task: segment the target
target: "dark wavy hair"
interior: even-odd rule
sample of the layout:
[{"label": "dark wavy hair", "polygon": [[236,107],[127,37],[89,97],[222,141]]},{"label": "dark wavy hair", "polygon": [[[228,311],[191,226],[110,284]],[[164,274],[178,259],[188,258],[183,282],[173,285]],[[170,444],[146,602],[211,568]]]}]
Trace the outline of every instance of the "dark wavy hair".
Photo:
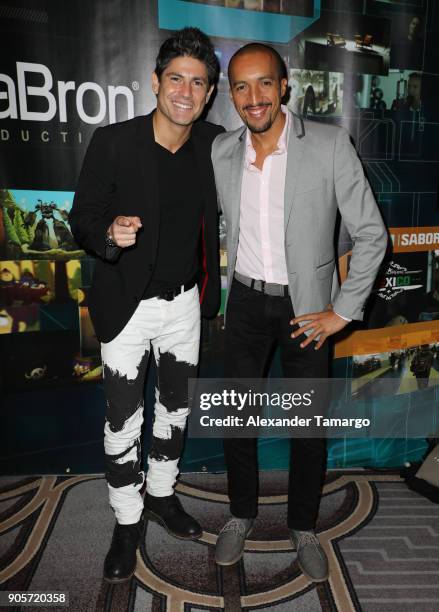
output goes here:
[{"label": "dark wavy hair", "polygon": [[172,36],[163,42],[159,50],[156,60],[155,71],[159,80],[163,72],[172,60],[178,57],[185,56],[194,58],[204,63],[206,67],[208,76],[209,86],[213,85],[218,80],[219,68],[219,63],[211,41],[207,35],[203,33],[200,29],[192,27],[187,27],[175,32]]}]

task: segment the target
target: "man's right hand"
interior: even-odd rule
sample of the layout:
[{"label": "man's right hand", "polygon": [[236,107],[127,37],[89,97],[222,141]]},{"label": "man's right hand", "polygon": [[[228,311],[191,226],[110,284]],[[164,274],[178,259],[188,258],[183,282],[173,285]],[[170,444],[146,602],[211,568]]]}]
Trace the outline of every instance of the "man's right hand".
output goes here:
[{"label": "man's right hand", "polygon": [[136,236],[138,231],[142,226],[140,218],[136,216],[118,216],[111,225],[107,231],[112,239],[119,247],[124,248],[132,246],[136,243]]}]

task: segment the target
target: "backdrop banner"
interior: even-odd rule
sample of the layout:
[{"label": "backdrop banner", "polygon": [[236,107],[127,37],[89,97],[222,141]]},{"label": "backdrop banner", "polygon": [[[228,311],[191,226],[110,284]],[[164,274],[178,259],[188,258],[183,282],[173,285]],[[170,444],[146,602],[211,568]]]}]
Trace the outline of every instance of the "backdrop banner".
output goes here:
[{"label": "backdrop banner", "polygon": [[[75,242],[67,219],[83,157],[95,128],[149,113],[156,105],[150,82],[158,48],[172,31],[188,25],[199,27],[212,37],[221,68],[218,86],[206,118],[231,130],[241,124],[229,98],[227,68],[230,57],[242,45],[255,39],[273,45],[284,59],[289,74],[288,108],[312,120],[345,126],[351,134],[391,236],[393,247],[383,263],[367,306],[365,323],[352,324],[335,345],[333,375],[349,380],[354,393],[363,393],[380,378],[392,380],[374,400],[376,412],[398,406],[405,394],[416,394],[419,377],[431,388],[439,383],[439,210],[438,206],[439,146],[439,54],[437,42],[439,18],[438,3],[425,0],[110,0],[2,0],[0,7],[1,50],[0,63],[0,387],[5,400],[4,454],[0,467],[26,471],[28,453],[38,453],[31,470],[103,471],[101,444],[104,411],[100,351],[86,306],[95,263]],[[331,440],[329,446],[329,466],[399,465],[406,459],[419,457],[425,446],[423,440],[386,440]],[[203,324],[200,374],[208,378],[222,376],[223,324],[227,257],[224,225],[220,222],[222,308],[216,320]],[[183,469],[213,469],[222,467],[221,446],[194,438],[187,444]],[[261,453],[261,467],[286,467],[285,440],[273,441]],[[341,280],[348,274],[352,242],[342,222],[337,236]],[[64,427],[67,410],[83,410],[81,428],[89,434],[80,440],[74,427]],[[80,443],[85,450],[72,452],[69,461],[49,448],[76,448]],[[271,375],[282,376],[277,357]],[[10,462],[17,451],[22,459]]]}]

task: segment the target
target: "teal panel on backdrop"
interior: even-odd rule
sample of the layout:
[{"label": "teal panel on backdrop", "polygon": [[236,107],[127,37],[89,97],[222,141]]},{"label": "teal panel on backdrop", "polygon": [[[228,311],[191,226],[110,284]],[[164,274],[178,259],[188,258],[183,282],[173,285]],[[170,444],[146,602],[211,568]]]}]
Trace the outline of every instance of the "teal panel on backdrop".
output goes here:
[{"label": "teal panel on backdrop", "polygon": [[[344,440],[328,440],[328,468],[366,467],[377,468],[397,468],[403,466],[405,462],[414,462],[422,459],[428,445],[424,439],[348,439]],[[225,469],[222,453],[222,445],[221,440],[197,440],[188,440],[182,461],[182,472],[201,471],[217,472]],[[259,464],[261,470],[282,469],[287,469],[289,464],[289,439],[261,439],[258,446]]]},{"label": "teal panel on backdrop", "polygon": [[159,25],[160,29],[177,30],[190,24],[199,28],[211,36],[251,40],[261,40],[276,43],[286,43],[308,27],[320,17],[320,0],[314,0],[314,13],[313,17],[266,13],[247,10],[198,4],[184,0],[158,0]]}]

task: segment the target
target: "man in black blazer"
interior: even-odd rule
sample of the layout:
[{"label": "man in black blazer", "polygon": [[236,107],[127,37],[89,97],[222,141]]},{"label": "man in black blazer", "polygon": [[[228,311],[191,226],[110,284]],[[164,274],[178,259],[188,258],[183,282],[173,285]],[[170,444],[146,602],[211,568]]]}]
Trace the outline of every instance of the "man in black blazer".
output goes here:
[{"label": "man in black blazer", "polygon": [[[95,130],[85,158],[69,220],[77,243],[98,256],[89,301],[90,313],[101,348],[107,409],[104,441],[110,502],[117,520],[110,549],[104,562],[104,578],[113,583],[129,579],[135,570],[137,549],[144,525],[145,515],[159,522],[174,536],[185,539],[197,539],[202,533],[199,523],[185,512],[174,492],[188,410],[187,379],[196,375],[199,347],[200,315],[215,316],[219,305],[218,233],[216,193],[210,155],[212,141],[223,128],[198,120],[213,90],[218,74],[218,63],[210,39],[196,28],[185,28],[164,42],[160,49],[152,79],[152,88],[157,97],[157,107],[151,114]],[[141,494],[145,478],[142,468],[140,438],[143,419],[145,373],[152,350],[157,364],[157,383],[152,445],[149,453],[145,500]]]}]

